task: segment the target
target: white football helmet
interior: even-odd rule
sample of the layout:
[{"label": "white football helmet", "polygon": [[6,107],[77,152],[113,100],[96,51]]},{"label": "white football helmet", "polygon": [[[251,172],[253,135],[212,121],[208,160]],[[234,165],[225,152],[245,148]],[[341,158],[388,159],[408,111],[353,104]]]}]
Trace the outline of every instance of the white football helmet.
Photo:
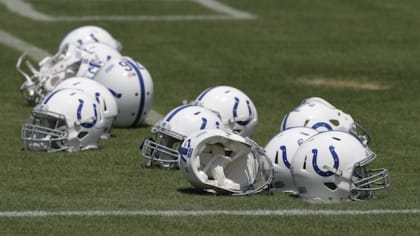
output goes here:
[{"label": "white football helmet", "polygon": [[[100,62],[101,66],[112,59],[116,59],[122,57],[121,53],[117,50],[105,44],[101,43],[91,43],[80,46],[78,48],[82,48],[87,51],[92,53],[93,54],[97,57],[95,60]],[[92,71],[95,68],[91,68]]]},{"label": "white football helmet", "polygon": [[42,102],[33,108],[29,121],[22,128],[22,138],[25,149],[29,151],[46,151],[51,152],[64,150],[70,152],[89,149],[98,148],[98,141],[104,129],[104,121],[102,111],[99,105],[94,98],[80,90],[74,89],[63,89],[54,91],[44,98]]},{"label": "white football helmet", "polygon": [[105,128],[101,138],[107,138],[111,137],[111,131],[112,125],[118,113],[118,109],[116,101],[114,97],[110,91],[103,85],[96,81],[90,79],[79,77],[72,77],[74,78],[69,78],[57,85],[56,90],[60,89],[69,88],[73,88],[81,90],[86,93],[94,97],[99,104],[102,109],[104,116]]},{"label": "white football helmet", "polygon": [[196,131],[207,129],[214,129],[223,128],[221,119],[216,114],[205,108],[189,104],[180,106],[169,112],[163,119],[159,121],[152,127],[151,132],[156,137],[152,138],[145,138],[141,146],[144,167],[152,166],[155,163],[159,164],[162,168],[178,168],[178,146],[184,141],[187,136]]},{"label": "white football helmet", "polygon": [[208,129],[196,132],[188,136],[182,144],[179,150],[180,154],[179,166],[182,173],[194,187],[208,192],[220,194],[247,195],[257,193],[267,188],[272,179],[272,166],[270,161],[260,146],[250,139],[234,133],[230,130],[214,129]]},{"label": "white football helmet", "polygon": [[306,140],[312,136],[318,133],[315,129],[304,127],[296,127],[285,130],[279,133],[272,138],[264,148],[266,154],[270,159],[273,165],[274,174],[273,179],[271,186],[273,191],[289,192],[297,194],[297,190],[294,183],[290,170],[293,157],[298,147]]},{"label": "white football helmet", "polygon": [[122,48],[121,43],[112,36],[108,31],[101,27],[92,25],[87,25],[76,28],[71,31],[64,37],[60,43],[59,48],[59,52],[66,44],[71,43],[80,45],[84,45],[96,42],[102,43],[107,45],[121,52]]},{"label": "white football helmet", "polygon": [[366,145],[371,141],[368,132],[360,125],[354,121],[350,115],[335,107],[324,99],[317,97],[311,97],[303,100],[301,104],[283,118],[281,125],[280,131],[282,131],[292,127],[307,127],[315,129],[320,132],[327,131],[336,130],[348,132],[353,134],[361,140]]},{"label": "white football helmet", "polygon": [[124,128],[131,127],[138,127],[147,114],[151,109],[153,101],[153,83],[151,75],[146,68],[136,61],[129,57],[124,56],[120,58],[111,60],[103,66],[101,68],[95,76],[94,80],[104,85],[109,89],[116,99],[119,111],[114,123],[114,127],[120,127]]},{"label": "white football helmet", "polygon": [[195,105],[200,105],[217,113],[221,116],[223,123],[226,127],[243,136],[250,137],[253,133],[258,122],[258,116],[256,108],[250,98],[243,92],[236,88],[229,86],[215,86],[207,89],[198,96],[194,102]]},{"label": "white football helmet", "polygon": [[47,94],[53,90],[59,83],[68,78],[73,77],[81,77],[92,78],[96,74],[100,67],[113,58],[117,58],[122,57],[120,53],[114,49],[106,45],[99,43],[92,43],[85,46],[79,46],[75,44],[66,44],[53,56],[42,59],[39,63],[39,69],[35,69],[28,59],[25,62],[31,75],[25,72],[21,67],[22,62],[26,59],[26,55],[24,54],[18,59],[17,70],[24,76],[26,80],[21,87],[21,91],[25,99],[31,104],[35,105]]},{"label": "white football helmet", "polygon": [[367,165],[371,163],[376,157],[375,153],[365,146],[355,137],[347,132],[337,131],[329,131],[317,134],[306,140],[296,151],[292,161],[291,168],[292,175],[298,190],[298,196],[304,199],[310,200],[333,201],[358,200],[368,199],[373,197],[373,192],[379,190],[387,190],[390,186],[390,178],[387,170],[383,168],[375,169],[369,169]]}]

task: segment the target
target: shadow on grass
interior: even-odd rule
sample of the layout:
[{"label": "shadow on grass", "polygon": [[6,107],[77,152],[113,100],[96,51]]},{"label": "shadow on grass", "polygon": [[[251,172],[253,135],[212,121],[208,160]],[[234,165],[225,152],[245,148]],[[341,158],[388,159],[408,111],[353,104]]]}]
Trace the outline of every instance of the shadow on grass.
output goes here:
[{"label": "shadow on grass", "polygon": [[208,196],[215,195],[217,194],[207,192],[203,190],[198,189],[190,187],[188,188],[178,188],[177,191],[183,194],[192,195],[199,195]]}]

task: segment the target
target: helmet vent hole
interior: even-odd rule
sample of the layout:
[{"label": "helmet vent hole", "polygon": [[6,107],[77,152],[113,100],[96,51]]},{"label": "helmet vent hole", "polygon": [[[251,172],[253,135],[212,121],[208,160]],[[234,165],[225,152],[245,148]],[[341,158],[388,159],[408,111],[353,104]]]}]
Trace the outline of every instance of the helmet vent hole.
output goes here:
[{"label": "helmet vent hole", "polygon": [[81,132],[77,135],[78,140],[79,139],[82,139],[89,133],[85,131]]},{"label": "helmet vent hole", "polygon": [[277,150],[276,153],[274,162],[275,164],[279,164],[278,155],[279,152]]},{"label": "helmet vent hole", "polygon": [[330,182],[327,182],[323,184],[329,189],[332,190],[336,190],[337,189],[337,185],[334,183]]},{"label": "helmet vent hole", "polygon": [[194,115],[198,115],[202,112],[197,112],[195,113],[194,114]]},{"label": "helmet vent hole", "polygon": [[341,141],[341,139],[336,137],[334,137],[332,138],[338,141]]},{"label": "helmet vent hole", "polygon": [[339,126],[340,124],[340,122],[338,120],[332,119],[333,120],[329,120],[331,124],[333,124],[335,126]]}]

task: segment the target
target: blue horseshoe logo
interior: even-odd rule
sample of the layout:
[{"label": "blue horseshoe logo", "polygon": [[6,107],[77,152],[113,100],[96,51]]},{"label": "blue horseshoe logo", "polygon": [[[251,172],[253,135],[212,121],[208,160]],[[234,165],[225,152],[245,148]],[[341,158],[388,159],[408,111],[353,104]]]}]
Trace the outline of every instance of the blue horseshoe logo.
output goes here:
[{"label": "blue horseshoe logo", "polygon": [[[235,97],[235,103],[233,109],[233,117],[236,118],[238,117],[237,111],[239,104],[240,101],[239,98]],[[251,119],[247,119],[249,120],[241,121],[235,121],[240,125],[245,126],[251,122]],[[246,101],[247,105],[249,114],[249,116],[252,116],[252,112],[249,100]]]},{"label": "blue horseshoe logo", "polygon": [[292,164],[288,161],[287,156],[286,150],[286,146],[282,145],[281,147],[280,145],[280,149],[282,152],[282,157],[284,165],[289,169],[290,169],[291,165]]},{"label": "blue horseshoe logo", "polygon": [[[319,167],[317,163],[318,150],[317,149],[313,149],[312,151],[313,155],[312,164],[314,169],[317,174],[321,176],[326,177],[333,175],[334,174],[330,171],[322,171]],[[337,154],[335,151],[335,147],[331,145],[329,148],[329,150],[331,154],[334,161],[334,165],[333,168],[338,169],[339,165],[339,159]]]},{"label": "blue horseshoe logo", "polygon": [[193,149],[191,147],[191,139],[187,139],[185,142],[185,147],[181,146],[178,149],[178,151],[180,155],[180,157],[183,162],[187,162],[187,161],[184,156],[188,157],[186,158],[191,158],[191,156]]},{"label": "blue horseshoe logo", "polygon": [[[87,128],[91,128],[96,124],[98,116],[96,106],[96,104],[93,104],[93,107],[95,118],[92,122],[85,122],[80,124],[82,127]],[[79,105],[77,111],[77,118],[79,121],[82,120],[81,113],[83,108],[84,102],[82,99],[79,99]]]}]

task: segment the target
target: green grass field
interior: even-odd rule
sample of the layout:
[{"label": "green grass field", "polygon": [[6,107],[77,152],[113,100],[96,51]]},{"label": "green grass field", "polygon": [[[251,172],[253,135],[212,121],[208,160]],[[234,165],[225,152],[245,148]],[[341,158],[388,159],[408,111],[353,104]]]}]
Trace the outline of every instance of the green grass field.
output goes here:
[{"label": "green grass field", "polygon": [[[46,211],[50,212],[73,211],[195,211],[317,210],[346,211],[395,210],[395,213],[386,213],[355,215],[239,215],[161,216],[157,215],[9,217],[0,216],[0,235],[417,235],[420,230],[420,174],[419,146],[420,69],[418,61],[420,57],[420,2],[415,0],[401,2],[389,0],[321,1],[297,0],[219,0],[223,4],[255,15],[256,19],[143,20],[40,21],[17,15],[0,3],[0,29],[16,37],[51,53],[55,52],[62,37],[73,28],[88,24],[95,24],[105,28],[123,43],[123,55],[130,56],[141,62],[152,74],[155,89],[153,109],[164,115],[185,100],[192,100],[207,87],[224,84],[239,88],[251,97],[259,112],[259,123],[253,139],[263,146],[279,131],[282,117],[305,98],[315,96],[323,97],[352,116],[368,130],[372,138],[371,148],[379,155],[373,166],[388,168],[391,176],[391,189],[387,197],[361,202],[350,202],[327,204],[314,204],[279,193],[237,197],[202,194],[194,190],[180,172],[141,168],[140,141],[150,134],[150,125],[134,129],[114,129],[115,138],[100,141],[101,149],[75,153],[32,153],[23,151],[20,137],[21,127],[29,116],[32,107],[26,104],[18,89],[23,80],[14,67],[22,52],[2,43],[0,33],[0,100],[2,105],[0,129],[2,136],[0,147],[0,213],[9,212]],[[192,1],[148,0],[122,0],[118,1],[82,0],[73,1],[29,0],[34,9],[52,16],[128,15],[155,16],[218,16],[223,15]],[[416,213],[400,213],[405,209],[416,209]]]}]

